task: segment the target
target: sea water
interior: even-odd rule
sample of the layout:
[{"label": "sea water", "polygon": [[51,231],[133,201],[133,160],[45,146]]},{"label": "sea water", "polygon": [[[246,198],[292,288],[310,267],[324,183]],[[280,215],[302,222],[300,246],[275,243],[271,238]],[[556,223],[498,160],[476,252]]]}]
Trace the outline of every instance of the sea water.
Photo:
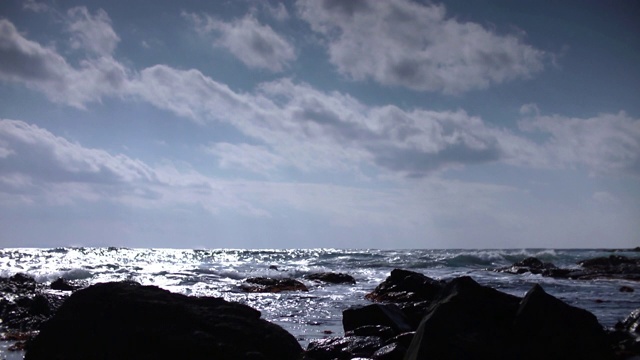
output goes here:
[{"label": "sea water", "polygon": [[[529,274],[514,275],[490,271],[533,256],[564,268],[577,267],[576,262],[585,259],[610,255],[611,251],[587,249],[454,250],[361,250],[327,249],[285,250],[276,249],[254,250],[230,249],[141,249],[119,248],[80,248],[35,249],[31,248],[0,249],[0,276],[10,276],[17,273],[25,273],[34,277],[38,282],[47,283],[60,278],[79,281],[86,285],[110,281],[133,280],[145,285],[155,285],[173,292],[194,296],[213,296],[246,304],[261,311],[263,318],[280,325],[294,335],[304,348],[313,339],[342,335],[342,311],[348,307],[369,303],[363,297],[386,278],[395,267],[415,271],[436,279],[448,279],[459,276],[470,276],[480,283],[522,297],[535,283],[539,283],[547,292],[572,305],[586,309],[594,313],[604,326],[610,327],[640,306],[640,286],[635,282],[620,280],[575,280],[555,279]],[[309,286],[309,292],[293,292],[260,294],[243,292],[239,286],[246,277],[296,278]],[[326,284],[305,280],[305,275],[319,272],[338,272],[350,274],[356,279],[356,284]],[[621,286],[628,286],[637,290],[630,293],[618,291]],[[632,257],[640,256],[638,252],[620,252],[616,254]]]}]

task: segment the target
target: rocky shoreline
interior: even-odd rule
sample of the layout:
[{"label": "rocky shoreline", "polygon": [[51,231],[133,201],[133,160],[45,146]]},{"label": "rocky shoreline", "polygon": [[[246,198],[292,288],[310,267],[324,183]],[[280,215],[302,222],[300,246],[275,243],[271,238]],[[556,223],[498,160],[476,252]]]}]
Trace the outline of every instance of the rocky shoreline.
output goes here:
[{"label": "rocky shoreline", "polygon": [[[22,274],[0,279],[0,318],[4,329],[2,340],[13,341],[12,350],[26,350],[25,359],[66,359],[99,358],[105,359],[166,358],[277,359],[302,359],[313,360],[336,359],[468,359],[475,358],[514,359],[629,359],[640,356],[640,308],[611,329],[604,329],[591,312],[569,305],[549,294],[540,285],[535,285],[521,298],[479,284],[470,277],[462,276],[445,281],[432,279],[420,273],[395,268],[387,279],[366,296],[371,304],[344,309],[342,323],[345,335],[314,340],[303,350],[294,337],[279,326],[262,319],[260,312],[248,306],[210,297],[188,297],[158,288],[127,281],[98,284],[86,287],[60,279],[48,284],[39,284],[34,279]],[[607,279],[640,280],[640,260],[613,254],[607,257],[581,261],[576,268],[563,269],[535,258],[529,258],[504,268],[490,269],[497,272],[516,274],[529,273],[574,280]],[[306,291],[305,285],[292,279],[249,278],[238,288],[242,291],[257,292]],[[346,274],[324,273],[307,276],[307,280],[331,283],[352,283],[356,280]]]}]

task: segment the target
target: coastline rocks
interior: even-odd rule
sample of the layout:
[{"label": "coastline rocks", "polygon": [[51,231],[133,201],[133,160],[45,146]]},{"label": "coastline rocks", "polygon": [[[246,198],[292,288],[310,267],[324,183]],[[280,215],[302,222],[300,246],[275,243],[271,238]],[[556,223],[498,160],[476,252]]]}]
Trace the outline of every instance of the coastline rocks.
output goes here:
[{"label": "coastline rocks", "polygon": [[319,281],[332,284],[355,284],[357,280],[350,275],[342,273],[323,272],[321,273],[316,273],[305,276],[306,279],[310,280]]},{"label": "coastline rocks", "polygon": [[365,296],[366,299],[376,302],[390,302],[399,303],[428,301],[432,300],[441,290],[443,286],[442,282],[432,279],[422,274],[411,271],[399,269],[394,269],[386,280],[380,284],[370,293]]},{"label": "coastline rocks", "polygon": [[275,278],[258,277],[254,278],[250,278],[246,279],[244,284],[241,285],[241,289],[246,292],[253,293],[277,293],[287,291],[300,291],[307,292],[308,290],[307,286],[300,281],[290,278],[279,279]]},{"label": "coastline rocks", "polygon": [[546,293],[539,285],[535,285],[523,299],[480,285],[468,277],[453,279],[443,291],[421,323],[408,350],[406,359],[413,360],[426,358],[451,359],[483,358],[506,359],[609,359],[613,356],[607,335],[597,321],[594,315],[585,310],[573,307]]},{"label": "coastline rocks", "polygon": [[545,263],[534,257],[527,258],[520,262],[516,262],[512,266],[495,269],[492,271],[514,274],[521,274],[526,273],[539,274],[546,277],[563,278],[577,280],[608,279],[620,279],[625,280],[640,281],[640,258],[630,258],[619,255],[611,255],[607,257],[600,257],[577,262],[582,267],[578,269],[569,269],[559,268],[550,263]]},{"label": "coastline rocks", "polygon": [[220,298],[204,297],[198,298],[172,293],[154,286],[145,286],[132,282],[100,283],[77,291],[66,300],[51,319],[43,325],[38,336],[28,344],[25,360],[56,359],[128,359],[151,358],[199,359],[207,357],[221,359],[298,359],[303,351],[294,337],[279,326],[262,319],[259,311],[245,305],[228,302]]}]

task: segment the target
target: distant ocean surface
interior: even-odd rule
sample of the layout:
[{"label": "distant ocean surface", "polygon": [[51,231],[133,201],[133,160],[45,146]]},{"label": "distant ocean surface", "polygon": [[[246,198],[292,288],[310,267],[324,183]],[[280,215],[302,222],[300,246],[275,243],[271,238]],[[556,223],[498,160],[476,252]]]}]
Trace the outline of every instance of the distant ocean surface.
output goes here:
[{"label": "distant ocean surface", "polygon": [[[491,272],[486,270],[510,265],[531,255],[561,267],[577,267],[577,261],[612,254],[603,250],[578,249],[566,250],[543,249],[521,250],[353,250],[331,249],[289,250],[230,250],[87,248],[25,249],[0,249],[0,276],[10,276],[16,273],[25,273],[35,277],[37,281],[47,283],[59,278],[82,281],[86,285],[108,281],[133,280],[146,285],[155,285],[173,292],[196,296],[215,296],[249,305],[261,311],[264,318],[282,326],[296,337],[304,347],[313,339],[342,334],[342,311],[350,306],[369,303],[363,297],[386,278],[395,267],[419,272],[436,279],[447,279],[464,275],[470,276],[480,283],[520,297],[535,283],[540,283],[547,292],[572,305],[586,309],[595,314],[603,325],[610,327],[640,306],[640,286],[636,282],[617,280],[595,280],[585,281],[553,279],[530,274],[514,275]],[[307,284],[311,291],[270,294],[243,293],[239,287],[244,278],[261,276],[279,278],[295,278]],[[305,275],[319,272],[340,272],[352,275],[358,282],[354,285],[331,285],[305,280]],[[631,293],[623,293],[618,290],[623,284],[637,290]],[[620,252],[621,256],[636,257],[640,254]]]}]

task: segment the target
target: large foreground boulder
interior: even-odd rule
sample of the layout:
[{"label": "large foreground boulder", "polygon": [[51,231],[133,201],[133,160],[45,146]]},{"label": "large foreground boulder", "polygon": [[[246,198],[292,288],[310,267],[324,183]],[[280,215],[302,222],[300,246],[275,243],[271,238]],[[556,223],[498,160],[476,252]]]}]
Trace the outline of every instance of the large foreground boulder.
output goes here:
[{"label": "large foreground boulder", "polygon": [[145,286],[132,282],[97,284],[76,292],[66,300],[51,319],[43,325],[40,334],[28,345],[25,360],[50,359],[159,359],[163,358],[180,359],[298,359],[303,351],[293,336],[280,327],[260,318],[260,312],[245,305],[228,302],[220,298],[204,297],[198,298],[172,293],[154,286]]},{"label": "large foreground boulder", "polygon": [[407,360],[434,359],[592,359],[604,360],[613,358],[613,352],[607,335],[595,316],[587,311],[571,306],[548,294],[538,285],[534,286],[523,299],[480,285],[470,278],[462,277],[451,280],[433,304],[417,330],[407,353]]}]

